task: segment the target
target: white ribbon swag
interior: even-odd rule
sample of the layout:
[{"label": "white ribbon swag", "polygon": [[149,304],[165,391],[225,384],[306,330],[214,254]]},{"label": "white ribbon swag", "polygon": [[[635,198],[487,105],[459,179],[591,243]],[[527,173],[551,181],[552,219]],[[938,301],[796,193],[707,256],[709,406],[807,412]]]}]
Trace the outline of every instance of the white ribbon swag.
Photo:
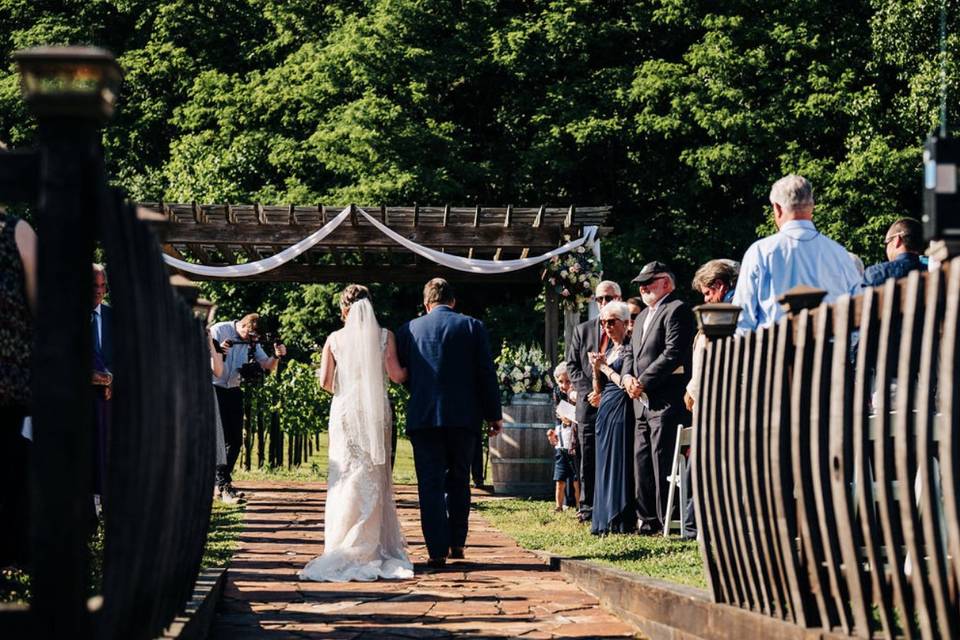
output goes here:
[{"label": "white ribbon swag", "polygon": [[[382,233],[400,245],[440,265],[460,271],[483,274],[507,273],[536,265],[586,245],[591,248],[599,260],[599,243],[596,238],[598,230],[596,226],[585,227],[582,236],[540,256],[509,260],[496,260],[474,259],[450,255],[418,244],[397,233],[363,210],[355,210]],[[164,254],[164,258],[167,264],[185,272],[210,277],[242,278],[270,271],[296,258],[326,238],[350,216],[350,206],[345,209],[325,225],[299,242],[268,258],[240,265],[214,267],[190,263]]]}]

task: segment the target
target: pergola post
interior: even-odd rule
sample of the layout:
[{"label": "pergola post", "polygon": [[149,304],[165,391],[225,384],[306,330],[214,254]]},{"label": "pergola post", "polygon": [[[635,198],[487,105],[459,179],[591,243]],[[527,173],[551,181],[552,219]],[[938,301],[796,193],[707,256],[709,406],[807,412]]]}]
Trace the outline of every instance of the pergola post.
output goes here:
[{"label": "pergola post", "polygon": [[555,367],[560,360],[562,360],[562,355],[558,353],[559,347],[559,334],[560,328],[559,305],[557,294],[553,287],[546,287],[545,294],[545,323],[544,352],[551,363]]}]

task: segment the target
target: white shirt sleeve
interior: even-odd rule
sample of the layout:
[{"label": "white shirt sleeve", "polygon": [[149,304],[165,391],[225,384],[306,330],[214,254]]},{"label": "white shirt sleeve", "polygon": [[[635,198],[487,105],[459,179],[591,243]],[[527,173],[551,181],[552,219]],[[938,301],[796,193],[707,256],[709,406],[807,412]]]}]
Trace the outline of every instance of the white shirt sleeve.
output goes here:
[{"label": "white shirt sleeve", "polygon": [[738,322],[737,333],[744,333],[755,330],[759,322],[759,302],[758,295],[760,272],[759,251],[755,243],[744,253],[732,303],[741,307],[741,311]]}]

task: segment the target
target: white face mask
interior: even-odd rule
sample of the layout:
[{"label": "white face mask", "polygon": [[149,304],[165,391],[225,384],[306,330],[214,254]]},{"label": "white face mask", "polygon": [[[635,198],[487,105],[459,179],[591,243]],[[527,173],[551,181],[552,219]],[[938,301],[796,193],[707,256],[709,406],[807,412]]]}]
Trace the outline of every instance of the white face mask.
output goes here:
[{"label": "white face mask", "polygon": [[644,304],[649,307],[653,306],[657,302],[659,298],[655,293],[646,291],[641,293],[641,298]]}]

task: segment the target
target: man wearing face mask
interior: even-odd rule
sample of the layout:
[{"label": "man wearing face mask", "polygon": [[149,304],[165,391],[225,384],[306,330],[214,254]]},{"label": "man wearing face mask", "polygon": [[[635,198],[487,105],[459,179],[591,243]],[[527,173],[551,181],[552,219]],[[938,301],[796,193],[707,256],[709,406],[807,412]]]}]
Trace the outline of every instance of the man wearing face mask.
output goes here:
[{"label": "man wearing face mask", "polygon": [[690,422],[683,401],[684,391],[691,371],[691,349],[694,332],[694,320],[690,307],[675,295],[675,277],[665,263],[655,261],[645,265],[634,280],[639,286],[641,298],[646,307],[636,319],[631,340],[632,356],[623,367],[622,384],[634,402],[635,427],[634,436],[634,477],[639,533],[652,535],[662,531],[666,508],[669,469],[677,425]]},{"label": "man wearing face mask", "polygon": [[[590,521],[592,511],[595,471],[595,451],[594,428],[597,409],[589,403],[587,398],[592,390],[592,366],[589,355],[592,352],[605,353],[608,346],[606,336],[601,329],[599,317],[587,320],[576,327],[566,352],[567,372],[574,389],[572,393],[576,406],[576,414],[581,451],[580,488],[580,521]],[[620,286],[615,282],[602,280],[595,289],[595,299],[598,309],[602,310],[607,303],[621,298]]]}]

